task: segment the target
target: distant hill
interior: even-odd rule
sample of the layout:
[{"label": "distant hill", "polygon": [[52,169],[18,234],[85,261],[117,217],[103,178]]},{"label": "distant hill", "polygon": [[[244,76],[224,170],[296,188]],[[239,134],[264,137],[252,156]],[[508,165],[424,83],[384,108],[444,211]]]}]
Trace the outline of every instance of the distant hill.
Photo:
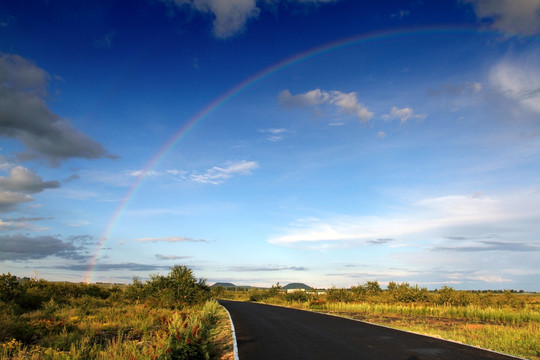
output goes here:
[{"label": "distant hill", "polygon": [[311,287],[303,283],[291,283],[282,287],[282,288],[287,290],[291,289],[301,289],[308,290],[312,289]]},{"label": "distant hill", "polygon": [[237,287],[236,285],[232,283],[221,282],[217,282],[210,286],[212,287],[216,287],[221,286],[225,288],[230,287]]}]

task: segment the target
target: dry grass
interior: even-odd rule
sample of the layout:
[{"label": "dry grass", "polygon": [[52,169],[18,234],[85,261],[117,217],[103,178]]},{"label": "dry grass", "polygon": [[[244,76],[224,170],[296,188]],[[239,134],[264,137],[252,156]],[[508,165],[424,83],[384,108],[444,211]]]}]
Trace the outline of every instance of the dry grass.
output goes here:
[{"label": "dry grass", "polygon": [[219,360],[234,360],[234,349],[231,324],[228,315],[226,311],[223,307],[219,307],[216,313],[216,322],[213,330],[211,333],[213,343],[215,347],[215,351],[218,355]]}]

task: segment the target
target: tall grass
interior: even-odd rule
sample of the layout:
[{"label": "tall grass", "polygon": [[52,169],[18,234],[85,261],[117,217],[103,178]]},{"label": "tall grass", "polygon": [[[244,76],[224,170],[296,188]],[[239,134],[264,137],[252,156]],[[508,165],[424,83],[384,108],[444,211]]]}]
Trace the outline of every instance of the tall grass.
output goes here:
[{"label": "tall grass", "polygon": [[416,316],[425,316],[455,318],[479,320],[483,321],[504,323],[517,324],[531,322],[540,322],[540,312],[532,309],[523,309],[501,308],[483,307],[476,305],[459,306],[439,305],[405,304],[386,304],[358,303],[328,302],[328,303],[313,305],[308,305],[310,308],[333,312],[353,312],[377,314],[394,314]]},{"label": "tall grass", "polygon": [[197,280],[188,267],[174,266],[169,276],[154,276],[150,282],[143,284],[139,281],[122,289],[101,287],[94,285],[59,283],[31,280],[20,282],[10,274],[0,276],[0,359],[101,359],[114,360],[161,359],[217,359],[225,346],[217,347],[214,343],[219,334],[216,330],[218,322],[223,319],[229,320],[227,315],[219,312],[220,308],[216,300],[210,300],[211,291],[205,284],[204,280]]},{"label": "tall grass", "polygon": [[22,342],[14,339],[3,343],[0,348],[0,359],[138,359],[210,359],[213,351],[211,333],[219,305],[213,299],[200,306],[194,306],[180,310],[175,310],[160,308],[151,308],[143,304],[135,305],[101,304],[102,306],[87,309],[83,315],[78,308],[63,308],[52,314],[41,311],[32,312],[25,317],[39,339],[36,343],[26,345]]}]

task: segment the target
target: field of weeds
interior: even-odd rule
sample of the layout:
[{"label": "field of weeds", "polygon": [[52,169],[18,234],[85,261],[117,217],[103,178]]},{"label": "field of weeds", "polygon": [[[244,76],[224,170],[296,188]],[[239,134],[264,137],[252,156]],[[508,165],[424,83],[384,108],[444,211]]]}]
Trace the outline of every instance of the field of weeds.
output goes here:
[{"label": "field of weeds", "polygon": [[[163,359],[228,359],[232,348],[229,320],[225,310],[211,297],[211,290],[202,282],[194,279],[190,270],[186,268],[176,268],[167,277],[156,277],[146,284],[138,282],[123,289],[115,288],[109,289],[95,285],[59,283],[36,281],[17,282],[12,275],[2,275],[0,282],[1,291],[0,308],[0,359]],[[172,293],[177,291],[191,296],[178,298]],[[181,291],[170,284],[180,284],[186,288]]]}]

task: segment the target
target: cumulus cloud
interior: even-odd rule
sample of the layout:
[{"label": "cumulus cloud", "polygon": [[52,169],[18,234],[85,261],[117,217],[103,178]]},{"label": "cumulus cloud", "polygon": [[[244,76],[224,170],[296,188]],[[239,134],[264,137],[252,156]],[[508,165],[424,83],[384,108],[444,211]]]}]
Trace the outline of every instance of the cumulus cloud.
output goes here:
[{"label": "cumulus cloud", "polygon": [[[237,35],[244,30],[248,21],[256,19],[262,10],[257,4],[257,0],[161,0],[167,4],[173,6],[178,9],[188,8],[199,13],[210,15],[213,19],[213,32],[215,37],[225,39]],[[312,5],[337,2],[339,0],[289,0],[288,3],[294,3]],[[279,0],[266,0],[264,1],[259,1],[259,4],[266,5],[274,11],[276,10]]]},{"label": "cumulus cloud", "polygon": [[522,107],[540,114],[540,71],[537,66],[540,59],[540,55],[533,54],[520,60],[505,60],[500,62],[493,67],[490,72],[490,82],[499,93],[508,98],[518,102]]},{"label": "cumulus cloud", "polygon": [[71,242],[62,240],[52,236],[45,236],[31,237],[21,234],[7,235],[0,236],[0,242],[2,250],[0,253],[0,261],[13,260],[17,261],[26,260],[43,259],[53,255],[64,259],[79,260],[85,260],[88,258],[85,251],[82,247],[77,247]]},{"label": "cumulus cloud", "polygon": [[91,159],[105,157],[115,157],[107,153],[103,146],[75,128],[65,119],[61,118],[49,110],[44,99],[46,95],[49,76],[45,71],[19,55],[3,54],[0,59],[0,136],[16,139],[22,142],[26,148],[26,152],[19,156],[24,159],[42,157],[48,160],[51,164],[56,165],[63,160],[74,157]]},{"label": "cumulus cloud", "polygon": [[29,194],[33,194],[41,192],[48,189],[61,187],[59,181],[44,181],[36,174],[32,171],[21,166],[16,166],[10,170],[9,176],[0,176],[0,212],[6,212],[14,210],[19,204],[35,201]]},{"label": "cumulus cloud", "polygon": [[162,0],[167,3],[172,4],[179,8],[188,7],[194,10],[202,13],[209,14],[214,18],[213,23],[213,32],[216,37],[221,38],[227,38],[236,35],[242,31],[249,19],[255,18],[259,15],[260,11],[256,4],[255,0]]},{"label": "cumulus cloud", "polygon": [[142,238],[137,239],[138,242],[148,242],[152,243],[163,242],[175,243],[180,242],[208,242],[208,240],[201,239],[197,239],[186,237],[181,237],[174,236],[170,237],[166,237],[158,238],[154,237]]},{"label": "cumulus cloud", "polygon": [[279,92],[278,99],[280,104],[286,107],[300,107],[315,106],[329,104],[334,106],[350,115],[357,117],[359,121],[365,122],[375,115],[366,108],[363,104],[358,101],[357,96],[355,92],[345,93],[336,90],[328,91],[324,91],[319,89],[315,89],[304,93],[294,95],[287,89]]},{"label": "cumulus cloud", "polygon": [[38,193],[46,189],[56,188],[60,187],[60,183],[57,181],[43,181],[42,178],[32,171],[21,166],[17,166],[10,170],[10,173],[8,177],[0,176],[0,190],[20,192],[30,194]]},{"label": "cumulus cloud", "polygon": [[17,193],[8,191],[0,191],[0,212],[8,212],[13,210],[20,204],[35,201],[30,195],[26,194]]},{"label": "cumulus cloud", "polygon": [[258,163],[254,161],[239,161],[237,162],[230,162],[225,165],[226,166],[220,167],[215,166],[208,170],[203,174],[192,174],[191,177],[192,181],[200,183],[208,183],[216,185],[223,183],[225,180],[238,175],[250,175],[252,171],[258,168]]},{"label": "cumulus cloud", "polygon": [[382,115],[383,120],[399,119],[401,124],[405,123],[410,119],[424,120],[427,116],[424,114],[415,114],[413,109],[408,107],[400,108],[394,106],[390,109],[390,113]]},{"label": "cumulus cloud", "polygon": [[490,27],[494,29],[514,35],[535,35],[540,33],[540,0],[521,0],[517,1],[513,0],[464,0],[473,4],[476,14],[479,19],[489,21]]}]

